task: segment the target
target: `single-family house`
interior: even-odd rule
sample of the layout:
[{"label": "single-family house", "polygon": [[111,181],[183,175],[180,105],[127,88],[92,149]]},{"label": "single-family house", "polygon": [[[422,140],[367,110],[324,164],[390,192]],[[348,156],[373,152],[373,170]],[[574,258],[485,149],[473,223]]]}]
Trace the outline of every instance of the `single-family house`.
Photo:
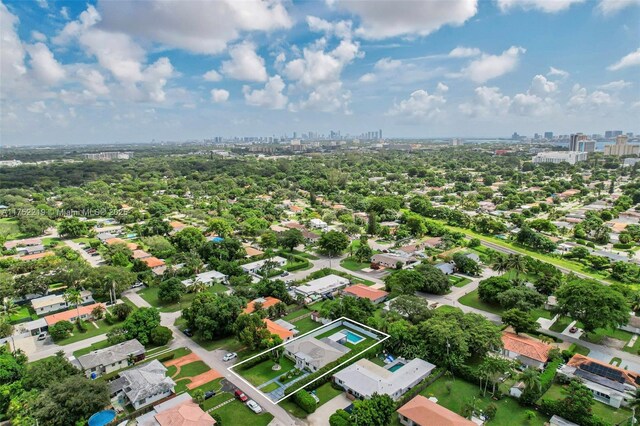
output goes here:
[{"label": "single-family house", "polygon": [[372,288],[367,286],[363,284],[357,284],[345,288],[342,295],[355,297],[360,298],[365,298],[371,300],[375,304],[380,303],[384,301],[388,295],[388,292],[381,290]]},{"label": "single-family house", "polygon": [[406,426],[477,426],[475,423],[440,405],[421,395],[418,395],[397,410],[400,423]]},{"label": "single-family house", "polygon": [[46,250],[45,249],[44,245],[32,245],[30,246],[20,247],[16,249],[17,252],[22,254],[25,255],[30,255],[42,253]]},{"label": "single-family house", "polygon": [[137,418],[136,422],[138,426],[211,426],[217,423],[206,411],[202,410],[198,404],[194,402],[191,396],[186,392],[182,394],[154,406],[152,411]]},{"label": "single-family house", "polygon": [[249,245],[245,245],[244,248],[246,253],[245,257],[249,258],[263,255],[265,253],[264,252]]},{"label": "single-family house", "polygon": [[83,320],[88,320],[92,319],[92,312],[96,307],[101,306],[106,310],[106,305],[100,303],[93,304],[82,306],[72,308],[66,311],[61,312],[52,314],[44,317],[46,322],[49,327],[57,323],[57,322],[65,320],[65,321],[74,322],[79,318]]},{"label": "single-family house", "polygon": [[175,382],[170,378],[166,376],[167,368],[162,365],[157,359],[150,362],[121,372],[118,379],[109,383],[110,387],[111,395],[121,395],[137,410],[144,406],[168,397],[174,393]]},{"label": "single-family house", "polygon": [[349,279],[333,274],[331,274],[324,277],[312,280],[303,285],[298,286],[293,288],[293,291],[297,294],[307,297],[321,296],[327,294],[332,294],[349,285],[350,283]]},{"label": "single-family house", "polygon": [[[63,294],[53,294],[33,299],[31,301],[32,306],[36,314],[41,315],[62,310],[74,305],[67,302]],[[82,299],[81,304],[94,303],[91,291],[84,290],[79,293]]]},{"label": "single-family house", "polygon": [[259,272],[264,266],[268,262],[273,262],[276,266],[281,267],[285,266],[287,261],[285,258],[279,256],[275,256],[269,259],[264,259],[246,264],[240,265],[243,271],[250,274],[258,274]]},{"label": "single-family house", "polygon": [[553,415],[549,421],[549,426],[579,426],[579,425],[573,422],[567,420],[557,415]]},{"label": "single-family house", "polygon": [[305,241],[305,243],[310,244],[316,243],[320,238],[321,237],[317,234],[313,232],[303,229],[301,232]]},{"label": "single-family house", "polygon": [[311,336],[306,336],[295,340],[285,346],[284,356],[285,355],[296,363],[296,368],[300,370],[306,370],[314,372],[331,362],[335,361],[351,349],[341,344],[332,341],[326,337],[319,340]]},{"label": "single-family house", "polygon": [[627,405],[636,398],[634,396],[636,391],[640,386],[640,374],[636,372],[620,368],[594,359],[580,354],[575,354],[567,363],[558,370],[559,374],[569,378],[580,380],[584,385],[592,391],[595,400],[616,408]]},{"label": "single-family house", "polygon": [[111,238],[104,241],[105,244],[111,246],[111,245],[120,244],[126,244],[126,241],[120,238],[116,237],[112,238]]},{"label": "single-family house", "polygon": [[32,261],[41,259],[46,257],[55,255],[55,253],[51,251],[46,251],[44,252],[27,255],[25,255],[21,257],[19,257],[19,260],[24,261]]},{"label": "single-family house", "polygon": [[379,253],[372,256],[371,263],[380,265],[386,268],[396,268],[399,263],[403,267],[408,263],[414,259],[410,256],[397,254],[393,253]]},{"label": "single-family house", "polygon": [[408,362],[400,359],[384,368],[366,359],[361,359],[333,375],[333,382],[343,388],[348,394],[361,399],[368,399],[375,393],[388,395],[395,401],[430,374],[436,366],[423,360],[417,358]]},{"label": "single-family house", "polygon": [[455,268],[453,264],[449,263],[442,262],[435,265],[434,266],[446,275],[450,275],[454,273],[455,272]]},{"label": "single-family house", "polygon": [[139,249],[133,251],[132,256],[133,259],[143,259],[153,256],[143,250]]},{"label": "single-family house", "polygon": [[166,269],[165,261],[154,256],[141,259],[151,270],[155,275],[162,275]]},{"label": "single-family house", "polygon": [[77,360],[85,374],[89,378],[94,378],[119,370],[128,366],[130,361],[137,362],[145,358],[145,347],[136,339],[132,339],[106,348],[94,351],[82,356],[78,357]]},{"label": "single-family house", "polygon": [[328,229],[328,224],[320,219],[314,218],[309,221],[309,225],[313,228],[317,229],[324,230]]},{"label": "single-family house", "polygon": [[272,225],[271,224],[270,229],[276,233],[280,233],[284,232],[288,230],[288,228],[278,225]]},{"label": "single-family house", "polygon": [[252,313],[256,310],[256,303],[261,304],[261,309],[265,310],[272,306],[276,305],[276,304],[281,302],[281,300],[272,296],[268,296],[263,298],[263,297],[255,299],[249,302],[243,311],[246,315]]},{"label": "single-family house", "polygon": [[173,234],[178,232],[186,228],[188,226],[187,225],[178,221],[170,221],[169,224],[172,229],[173,230],[169,233]]},{"label": "single-family house", "polygon": [[507,358],[520,361],[525,365],[539,369],[543,369],[548,359],[548,353],[553,348],[549,345],[526,335],[520,335],[508,332],[503,332],[502,335],[503,348],[501,354]]},{"label": "single-family house", "polygon": [[117,236],[109,232],[105,232],[101,233],[97,233],[96,237],[100,242],[105,243],[107,240],[115,238]]},{"label": "single-family house", "polygon": [[217,282],[218,283],[226,284],[228,279],[227,275],[217,271],[213,270],[197,274],[194,278],[187,279],[182,281],[183,285],[188,288],[196,282],[201,282],[208,286],[209,286]]},{"label": "single-family house", "polygon": [[4,248],[8,250],[18,247],[23,246],[33,246],[42,245],[42,239],[40,238],[28,238],[30,239],[25,239],[8,241],[4,243]]},{"label": "single-family house", "polygon": [[275,322],[267,318],[263,319],[267,329],[271,334],[275,334],[281,338],[284,343],[294,337],[295,333],[291,330],[290,330]]}]

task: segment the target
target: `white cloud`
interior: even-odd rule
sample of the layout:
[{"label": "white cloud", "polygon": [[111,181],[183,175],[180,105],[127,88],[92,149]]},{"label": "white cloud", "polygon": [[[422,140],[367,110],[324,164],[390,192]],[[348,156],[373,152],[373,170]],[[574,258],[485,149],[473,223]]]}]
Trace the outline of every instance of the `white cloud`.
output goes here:
[{"label": "white cloud", "polygon": [[41,81],[48,84],[56,84],[65,78],[65,71],[59,62],[54,58],[53,54],[44,43],[37,43],[34,45],[30,45],[26,48],[30,58],[30,64],[36,78]]},{"label": "white cloud", "polygon": [[359,81],[363,83],[372,83],[378,80],[375,74],[373,73],[366,73],[359,78]]},{"label": "white cloud", "polygon": [[42,113],[46,111],[46,106],[44,101],[37,101],[32,103],[27,107],[27,111],[34,113]]},{"label": "white cloud", "polygon": [[366,39],[380,39],[413,34],[423,36],[430,34],[445,25],[451,25],[458,26],[463,24],[477,13],[477,0],[420,1],[405,0],[385,1],[337,0],[331,2],[359,16],[361,20],[361,25],[355,32]]},{"label": "white cloud", "polygon": [[554,103],[552,99],[548,97],[546,99],[529,92],[526,93],[519,93],[514,96],[510,108],[510,110],[516,114],[528,117],[533,116],[541,116],[549,114],[554,109]]},{"label": "white cloud", "polygon": [[448,56],[455,58],[464,58],[477,56],[483,53],[477,48],[473,48],[458,46],[449,52]]},{"label": "white cloud", "polygon": [[511,104],[511,99],[507,96],[502,94],[499,88],[493,87],[482,86],[474,89],[474,98],[472,102],[463,103],[459,107],[460,111],[466,115],[472,117],[477,117],[500,116],[505,114],[508,110]]},{"label": "white cloud", "polygon": [[308,48],[304,48],[302,58],[295,59],[286,64],[284,71],[285,76],[290,79],[297,81],[304,86],[309,87],[313,87],[318,84],[337,81],[344,67],[354,59],[359,56],[359,44],[348,40],[342,40],[340,44],[333,50],[328,53],[323,50],[316,50]]},{"label": "white cloud", "polygon": [[104,29],[138,36],[151,41],[201,54],[216,54],[224,51],[228,43],[239,38],[244,31],[263,31],[268,32],[291,27],[292,21],[282,1],[278,0],[263,1],[258,0],[176,1],[168,1],[156,0],[148,1],[114,2],[101,0],[99,4],[103,20]]},{"label": "white cloud", "polygon": [[375,65],[374,64],[374,69],[380,71],[389,71],[394,70],[402,66],[402,61],[398,60],[396,60],[386,57],[388,58],[383,58],[377,61]]},{"label": "white cloud", "polygon": [[322,32],[329,36],[334,35],[339,38],[351,38],[352,34],[352,22],[347,20],[332,22],[313,16],[307,16],[306,20],[310,30],[316,32]]},{"label": "white cloud", "polygon": [[2,47],[0,50],[0,72],[3,82],[2,86],[5,87],[12,81],[20,77],[26,73],[26,68],[24,63],[25,53],[24,49],[15,29],[19,21],[15,15],[11,14],[4,4],[0,2],[0,39],[2,42]]},{"label": "white cloud", "polygon": [[36,0],[37,5],[43,9],[47,9],[49,8],[49,4],[48,4],[47,0]]},{"label": "white cloud", "polygon": [[441,82],[439,82],[436,87],[436,93],[446,93],[449,89],[449,87],[445,84]]},{"label": "white cloud", "polygon": [[399,116],[403,121],[412,122],[418,122],[429,121],[441,117],[443,113],[442,107],[446,104],[446,99],[440,94],[430,94],[425,90],[417,90],[410,94],[409,98],[402,100],[398,103],[394,103],[393,107],[386,113],[391,116]]},{"label": "white cloud", "polygon": [[608,93],[598,90],[591,93],[588,93],[587,89],[577,84],[572,88],[572,95],[567,104],[569,109],[578,110],[593,110],[602,112],[601,108],[613,105],[618,102],[613,96]]},{"label": "white cloud", "polygon": [[77,20],[67,23],[59,34],[53,38],[54,43],[61,45],[67,44],[78,37],[88,29],[101,20],[100,15],[93,5],[89,5],[86,10],[82,12]]},{"label": "white cloud", "polygon": [[326,112],[334,112],[342,110],[344,114],[351,114],[349,107],[351,99],[351,92],[343,89],[343,84],[339,81],[329,83],[317,86],[314,90],[310,92],[308,98],[300,102],[299,106],[301,109],[305,109]]},{"label": "white cloud", "polygon": [[533,79],[529,91],[531,94],[541,96],[546,96],[556,91],[557,89],[557,83],[547,80],[545,76],[540,75],[536,75]]},{"label": "white cloud", "polygon": [[640,5],[640,0],[600,0],[600,1],[597,7],[598,11],[605,15],[605,16],[614,14],[625,8],[632,6],[636,6]]},{"label": "white cloud", "polygon": [[206,81],[215,82],[217,82],[222,80],[222,76],[215,70],[210,70],[203,75],[203,79]]},{"label": "white cloud", "polygon": [[227,101],[229,97],[229,93],[227,90],[221,89],[214,89],[210,91],[212,101],[216,103],[222,103]]},{"label": "white cloud", "polygon": [[61,16],[65,19],[68,20],[70,19],[69,12],[67,7],[62,7],[60,11]]},{"label": "white cloud", "polygon": [[581,3],[585,0],[497,0],[498,7],[504,12],[518,7],[527,10],[538,10],[547,13],[555,13],[563,11],[571,7],[572,4]]},{"label": "white cloud", "polygon": [[629,87],[633,84],[633,83],[622,80],[616,80],[618,81],[613,81],[599,86],[599,88],[603,90],[616,91]]},{"label": "white cloud", "polygon": [[547,74],[547,76],[557,76],[563,78],[565,78],[569,76],[570,75],[569,72],[559,69],[550,66],[549,71]]},{"label": "white cloud", "polygon": [[475,82],[482,83],[501,76],[514,70],[518,64],[520,55],[527,51],[523,47],[512,46],[499,55],[482,54],[480,58],[471,62],[467,67],[462,70],[462,75],[470,79]]},{"label": "white cloud", "polygon": [[279,74],[274,76],[269,78],[263,89],[251,90],[249,86],[244,85],[243,90],[244,96],[247,104],[255,106],[265,107],[271,109],[284,109],[288,102],[288,97],[282,93],[286,86]]},{"label": "white cloud", "polygon": [[254,44],[249,42],[244,42],[230,48],[229,52],[231,59],[222,63],[221,72],[226,76],[238,80],[261,82],[266,81],[268,77],[264,59],[256,53]]},{"label": "white cloud", "polygon": [[134,83],[142,80],[142,62],[145,58],[145,51],[131,39],[128,35],[120,33],[110,33],[97,29],[91,28],[91,30],[83,32],[79,37],[80,42],[90,54],[96,57],[101,66],[108,70],[115,78],[124,83]]},{"label": "white cloud", "polygon": [[640,66],[640,47],[637,50],[628,54],[622,58],[617,62],[611,65],[606,69],[610,70],[615,71],[625,68],[633,66]]},{"label": "white cloud", "polygon": [[33,30],[32,32],[31,30],[31,36],[35,41],[42,42],[46,42],[47,40],[47,36],[44,34],[38,31]]}]

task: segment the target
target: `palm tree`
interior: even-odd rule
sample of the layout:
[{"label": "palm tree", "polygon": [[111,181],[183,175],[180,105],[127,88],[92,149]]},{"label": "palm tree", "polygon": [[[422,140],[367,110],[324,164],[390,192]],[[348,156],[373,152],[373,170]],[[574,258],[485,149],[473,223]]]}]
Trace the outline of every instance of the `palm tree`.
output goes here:
[{"label": "palm tree", "polygon": [[516,271],[516,278],[520,274],[526,272],[527,268],[527,264],[525,259],[522,255],[516,254],[509,254],[507,261],[509,268]]},{"label": "palm tree", "polygon": [[524,383],[525,387],[528,391],[534,391],[541,392],[541,386],[540,375],[538,371],[533,368],[527,367],[520,376],[520,380]]},{"label": "palm tree", "polygon": [[208,288],[207,284],[202,281],[201,280],[196,278],[196,279],[190,287],[189,290],[193,293],[199,293],[203,292]]},{"label": "palm tree", "polygon": [[507,271],[510,269],[510,265],[507,257],[503,255],[498,255],[494,262],[493,261],[492,268],[496,271],[502,273]]},{"label": "palm tree", "polygon": [[20,309],[20,307],[13,302],[13,301],[8,298],[5,298],[2,305],[2,313],[7,316],[8,320],[11,316],[17,314]]},{"label": "palm tree", "polygon": [[77,321],[80,321],[79,306],[83,300],[81,293],[76,290],[70,289],[65,292],[65,293],[63,297],[67,304],[71,304],[75,305],[77,312]]}]

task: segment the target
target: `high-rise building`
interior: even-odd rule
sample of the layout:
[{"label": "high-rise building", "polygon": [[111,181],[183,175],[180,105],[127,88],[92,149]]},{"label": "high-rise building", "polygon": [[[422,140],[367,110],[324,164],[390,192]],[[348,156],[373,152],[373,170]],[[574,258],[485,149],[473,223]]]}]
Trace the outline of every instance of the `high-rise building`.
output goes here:
[{"label": "high-rise building", "polygon": [[616,144],[612,145],[605,146],[604,154],[606,155],[617,156],[636,155],[640,153],[640,146],[636,145],[628,145],[628,137],[625,135],[618,135],[616,138]]},{"label": "high-rise building", "polygon": [[577,133],[575,134],[571,134],[570,138],[569,151],[580,151],[579,146],[579,141],[583,141],[588,139],[588,137],[582,133]]},{"label": "high-rise building", "polygon": [[553,132],[547,131],[545,132],[544,133],[544,138],[548,140],[554,139],[553,138]]},{"label": "high-rise building", "polygon": [[586,140],[582,140],[578,141],[578,147],[577,151],[582,152],[595,152],[596,141],[595,140],[585,139]]},{"label": "high-rise building", "polygon": [[588,155],[586,152],[564,151],[550,151],[539,153],[531,159],[534,164],[545,163],[556,163],[566,162],[573,165],[578,162],[586,160]]},{"label": "high-rise building", "polygon": [[517,140],[520,139],[520,135],[516,132],[515,131],[512,135],[511,139],[513,140]]},{"label": "high-rise building", "polygon": [[382,129],[379,129],[379,139],[382,139]]}]

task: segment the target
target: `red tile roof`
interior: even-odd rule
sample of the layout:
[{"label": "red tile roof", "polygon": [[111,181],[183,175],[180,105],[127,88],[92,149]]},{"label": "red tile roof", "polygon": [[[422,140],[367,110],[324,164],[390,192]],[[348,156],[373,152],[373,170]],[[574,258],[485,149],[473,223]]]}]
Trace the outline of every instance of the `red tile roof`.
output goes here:
[{"label": "red tile roof", "polygon": [[418,395],[397,410],[398,413],[411,420],[418,426],[475,426],[475,423],[433,402],[422,395]]},{"label": "red tile roof", "polygon": [[271,334],[275,334],[279,336],[283,341],[285,341],[290,338],[293,337],[294,333],[281,326],[274,322],[268,319],[263,319],[266,325],[268,330]]},{"label": "red tile roof", "polygon": [[509,332],[502,332],[502,341],[505,349],[537,361],[544,362],[548,361],[548,352],[553,348],[549,345],[527,336],[514,334]]},{"label": "red tile roof", "polygon": [[164,266],[165,264],[164,260],[160,259],[157,258],[152,256],[153,257],[149,257],[141,259],[148,267],[153,269],[157,267]]},{"label": "red tile roof", "polygon": [[[273,297],[269,296],[265,298],[263,299],[266,299],[262,303],[262,309],[268,309],[269,307],[281,302],[280,299]],[[255,311],[255,305],[256,301],[260,302],[257,298],[256,300],[249,302],[243,312],[247,314],[251,313]]]},{"label": "red tile roof", "polygon": [[101,306],[106,309],[105,305],[101,303],[90,304],[92,305],[81,306],[77,308],[74,307],[66,311],[57,313],[50,315],[44,317],[46,324],[50,326],[64,320],[69,321],[73,318],[77,317],[79,312],[79,316],[86,315],[90,315],[93,309],[97,307],[97,306]]},{"label": "red tile roof", "polygon": [[363,284],[357,284],[344,288],[343,292],[356,297],[361,298],[366,298],[372,301],[375,301],[389,294],[385,291],[371,288]]},{"label": "red tile roof", "polygon": [[51,251],[45,251],[47,252],[38,253],[19,257],[20,260],[25,261],[37,260],[46,257],[54,255],[55,254]]}]

